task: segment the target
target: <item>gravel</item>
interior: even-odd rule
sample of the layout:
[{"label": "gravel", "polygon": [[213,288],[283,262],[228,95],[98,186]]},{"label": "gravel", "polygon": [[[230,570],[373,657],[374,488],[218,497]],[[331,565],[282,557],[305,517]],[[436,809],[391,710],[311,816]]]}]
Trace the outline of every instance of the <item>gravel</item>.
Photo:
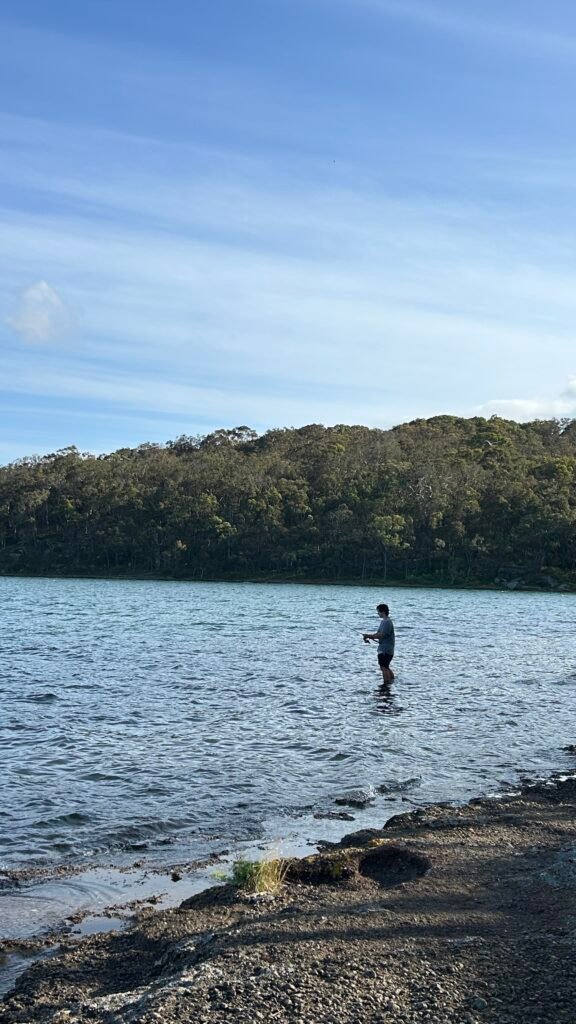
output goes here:
[{"label": "gravel", "polygon": [[[576,1024],[576,781],[557,780],[527,787],[517,796],[499,800],[477,800],[461,808],[431,807],[368,833],[363,846],[354,835],[321,855],[320,866],[309,858],[293,864],[287,885],[272,899],[246,898],[228,885],[192,897],[175,910],[142,913],[128,931],[90,937],[79,943],[65,940],[57,956],[35,963],[0,1006],[1,1024],[232,1024],[463,1024]],[[419,876],[402,878],[402,864],[423,866]],[[332,870],[331,865],[344,863],[347,871]],[[369,862],[372,876],[361,873]],[[373,871],[379,855],[383,868]]]}]

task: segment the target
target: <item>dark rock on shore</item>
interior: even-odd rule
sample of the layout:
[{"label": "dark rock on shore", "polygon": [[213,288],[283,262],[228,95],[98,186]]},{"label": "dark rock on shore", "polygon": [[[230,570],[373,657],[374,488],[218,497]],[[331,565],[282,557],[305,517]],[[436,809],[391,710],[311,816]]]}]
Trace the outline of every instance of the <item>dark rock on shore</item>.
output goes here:
[{"label": "dark rock on shore", "polygon": [[353,814],[343,811],[319,811],[314,813],[313,817],[316,819],[340,820],[351,821],[355,820]]},{"label": "dark rock on shore", "polygon": [[358,809],[364,809],[372,804],[375,798],[373,794],[365,792],[361,790],[356,790],[349,793],[344,793],[334,799],[335,804],[342,806],[347,806]]},{"label": "dark rock on shore", "polygon": [[383,829],[369,828],[365,828],[345,835],[339,842],[320,841],[319,845],[324,849],[342,849],[348,847],[360,847],[365,846],[376,840],[385,838]]},{"label": "dark rock on shore", "polygon": [[288,867],[286,877],[289,882],[301,882],[314,885],[352,883],[359,885],[362,879],[371,879],[383,887],[391,887],[425,874],[432,867],[428,857],[403,845],[387,842],[379,838],[369,840],[366,835],[369,829],[355,834],[360,840],[356,847],[343,843],[331,852],[292,861]]}]

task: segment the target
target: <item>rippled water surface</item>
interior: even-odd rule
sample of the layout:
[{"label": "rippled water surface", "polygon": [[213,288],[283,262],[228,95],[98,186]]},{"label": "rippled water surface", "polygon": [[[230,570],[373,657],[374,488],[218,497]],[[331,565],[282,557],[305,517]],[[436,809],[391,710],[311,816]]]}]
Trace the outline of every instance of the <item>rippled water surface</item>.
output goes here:
[{"label": "rippled water surface", "polygon": [[[517,769],[535,774],[573,765],[559,748],[576,740],[576,598],[572,595],[316,586],[1,578],[0,583],[1,620],[0,735],[0,865],[104,857],[114,861],[144,849],[160,858],[195,857],[222,843],[283,834],[305,815],[336,808],[335,799],[357,788],[375,796],[371,815],[376,824],[395,811],[404,791],[414,800],[461,799],[518,780]],[[376,602],[388,601],[397,630],[396,681],[390,698],[378,695],[375,647],[362,644],[360,631],[377,628]]]}]

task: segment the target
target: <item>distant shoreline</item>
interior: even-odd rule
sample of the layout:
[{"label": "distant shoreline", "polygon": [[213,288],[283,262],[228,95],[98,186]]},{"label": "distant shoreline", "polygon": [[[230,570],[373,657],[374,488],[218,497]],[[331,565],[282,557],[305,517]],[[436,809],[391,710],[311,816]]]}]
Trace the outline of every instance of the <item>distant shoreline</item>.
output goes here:
[{"label": "distant shoreline", "polygon": [[570,584],[563,582],[555,586],[538,586],[524,583],[520,580],[512,580],[506,583],[485,581],[459,582],[454,583],[415,579],[345,578],[310,577],[284,575],[272,575],[250,576],[238,575],[216,576],[187,576],[153,573],[132,573],[88,572],[84,573],[26,572],[19,573],[0,571],[0,578],[21,579],[91,580],[190,583],[236,583],[273,585],[278,584],[297,584],[315,586],[343,586],[373,588],[426,589],[472,591],[576,594],[576,583]]}]

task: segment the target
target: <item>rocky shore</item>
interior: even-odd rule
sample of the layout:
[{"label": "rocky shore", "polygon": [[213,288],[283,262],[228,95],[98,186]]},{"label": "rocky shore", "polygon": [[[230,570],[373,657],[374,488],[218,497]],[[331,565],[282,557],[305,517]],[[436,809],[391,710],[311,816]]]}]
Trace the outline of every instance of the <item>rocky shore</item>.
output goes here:
[{"label": "rocky shore", "polygon": [[291,862],[284,886],[275,896],[244,896],[228,884],[208,890],[165,912],[142,911],[127,931],[90,937],[79,943],[64,939],[55,955],[34,964],[0,1006],[0,1020],[6,1024],[177,1024],[452,1024],[575,1024],[576,1013],[576,778],[559,779],[525,786],[521,793],[501,799],[480,799],[458,808],[441,804],[390,818],[384,828],[352,833],[336,845],[326,844],[321,854]]}]

